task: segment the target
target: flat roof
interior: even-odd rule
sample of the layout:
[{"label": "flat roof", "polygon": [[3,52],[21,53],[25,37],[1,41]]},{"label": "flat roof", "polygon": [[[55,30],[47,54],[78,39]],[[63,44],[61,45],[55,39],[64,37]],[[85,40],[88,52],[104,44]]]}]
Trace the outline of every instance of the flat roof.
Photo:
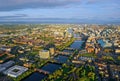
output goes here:
[{"label": "flat roof", "polygon": [[9,61],[7,62],[6,62],[2,64],[0,64],[0,72],[1,72],[13,65],[15,62],[13,61]]},{"label": "flat roof", "polygon": [[15,77],[15,78],[22,74],[23,73],[28,70],[28,68],[21,66],[16,65],[12,67],[5,71],[4,70],[4,74],[9,75],[7,76]]}]

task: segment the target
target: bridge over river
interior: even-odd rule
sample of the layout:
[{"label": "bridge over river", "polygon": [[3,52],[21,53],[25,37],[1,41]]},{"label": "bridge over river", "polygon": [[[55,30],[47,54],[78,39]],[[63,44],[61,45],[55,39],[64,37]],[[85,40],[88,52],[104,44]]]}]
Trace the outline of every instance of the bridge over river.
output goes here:
[{"label": "bridge over river", "polygon": [[49,74],[50,74],[50,72],[40,69],[35,69],[35,71],[37,71],[46,75]]}]

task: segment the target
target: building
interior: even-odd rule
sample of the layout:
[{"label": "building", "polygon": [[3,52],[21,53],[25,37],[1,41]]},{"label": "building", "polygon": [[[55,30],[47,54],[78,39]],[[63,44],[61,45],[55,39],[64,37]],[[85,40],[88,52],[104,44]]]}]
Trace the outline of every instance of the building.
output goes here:
[{"label": "building", "polygon": [[50,55],[54,55],[55,53],[55,48],[49,48],[50,54]]},{"label": "building", "polygon": [[97,67],[98,67],[98,71],[99,75],[100,75],[105,78],[108,78],[109,76],[107,65],[102,63],[96,63]]},{"label": "building", "polygon": [[13,61],[9,61],[7,62],[6,62],[2,64],[0,64],[0,72],[4,71],[5,70],[14,64],[16,63]]},{"label": "building", "polygon": [[115,51],[116,54],[120,54],[120,48],[116,48]]},{"label": "building", "polygon": [[45,59],[46,59],[50,58],[50,54],[49,50],[42,50],[38,52],[40,53],[39,54],[40,58]]},{"label": "building", "polygon": [[24,63],[23,66],[28,68],[29,67],[33,66],[32,65],[32,63],[26,62],[28,63]]},{"label": "building", "polygon": [[116,80],[120,81],[120,72],[119,74],[120,70],[120,66],[118,65],[110,65],[110,69],[111,75],[113,79],[118,79]]},{"label": "building", "polygon": [[104,48],[108,47],[112,47],[112,43],[106,42],[104,46]]},{"label": "building", "polygon": [[87,46],[86,49],[88,53],[93,53],[95,50],[96,49],[92,46]]},{"label": "building", "polygon": [[16,66],[14,66],[3,72],[4,74],[9,76],[12,77],[16,78],[17,77],[22,74],[29,69],[22,66],[14,65]]},{"label": "building", "polygon": [[1,47],[0,50],[8,52],[12,51],[11,50],[11,48],[9,47]]}]

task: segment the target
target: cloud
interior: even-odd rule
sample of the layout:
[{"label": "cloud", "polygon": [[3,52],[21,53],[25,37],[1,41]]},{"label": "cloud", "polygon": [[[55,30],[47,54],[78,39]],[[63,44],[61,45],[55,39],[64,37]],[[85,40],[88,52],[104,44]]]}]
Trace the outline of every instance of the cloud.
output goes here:
[{"label": "cloud", "polygon": [[11,19],[12,21],[12,19],[25,18],[29,16],[25,14],[16,14],[14,15],[4,16],[0,16],[0,19],[3,20]]},{"label": "cloud", "polygon": [[80,3],[81,0],[0,0],[0,11],[9,11],[18,9],[33,8],[49,8],[54,7],[63,6],[67,5],[72,4]]},{"label": "cloud", "polygon": [[89,4],[90,3],[94,3],[98,1],[99,0],[88,0],[87,3]]},{"label": "cloud", "polygon": [[0,11],[10,11],[22,9],[26,9],[37,8],[52,8],[64,6],[66,9],[69,5],[70,7],[70,4],[76,4],[74,5],[79,4],[80,5],[82,3],[92,4],[92,5],[97,3],[98,4],[108,4],[112,3],[119,4],[120,2],[120,0],[0,0]]},{"label": "cloud", "polygon": [[119,4],[120,2],[120,0],[86,0],[86,3],[89,4],[97,4],[95,3],[102,4],[108,4],[115,3]]}]

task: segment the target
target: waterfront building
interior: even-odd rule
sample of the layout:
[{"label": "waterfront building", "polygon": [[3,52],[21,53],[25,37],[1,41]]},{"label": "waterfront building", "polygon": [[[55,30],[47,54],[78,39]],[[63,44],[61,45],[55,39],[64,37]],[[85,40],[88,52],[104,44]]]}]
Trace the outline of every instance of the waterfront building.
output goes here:
[{"label": "waterfront building", "polygon": [[42,50],[38,52],[40,53],[39,54],[40,58],[45,59],[46,59],[50,58],[50,54],[49,50]]},{"label": "waterfront building", "polygon": [[3,72],[4,74],[9,76],[12,77],[16,78],[17,77],[22,74],[29,69],[22,66],[14,65],[16,66],[14,66]]}]

